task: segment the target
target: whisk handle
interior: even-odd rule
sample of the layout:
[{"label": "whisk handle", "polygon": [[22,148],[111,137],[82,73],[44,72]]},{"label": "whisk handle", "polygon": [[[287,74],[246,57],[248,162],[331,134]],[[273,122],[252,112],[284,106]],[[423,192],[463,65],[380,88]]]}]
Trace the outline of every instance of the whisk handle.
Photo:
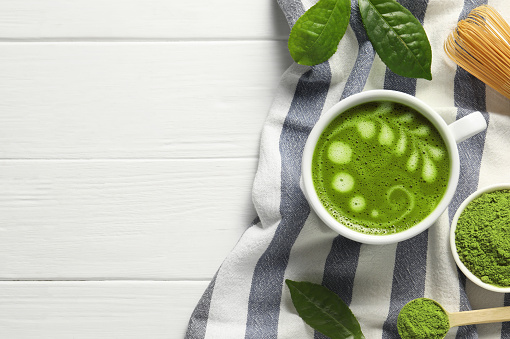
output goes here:
[{"label": "whisk handle", "polygon": [[477,111],[470,114],[448,125],[448,127],[451,131],[457,143],[465,140],[486,129],[487,128],[487,124],[485,119],[481,113]]}]

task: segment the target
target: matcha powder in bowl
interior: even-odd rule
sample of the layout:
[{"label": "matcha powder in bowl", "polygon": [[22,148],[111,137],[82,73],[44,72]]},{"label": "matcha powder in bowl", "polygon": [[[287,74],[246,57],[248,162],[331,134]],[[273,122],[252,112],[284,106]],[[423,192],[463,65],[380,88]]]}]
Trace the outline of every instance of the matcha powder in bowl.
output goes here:
[{"label": "matcha powder in bowl", "polygon": [[492,186],[479,190],[467,198],[459,208],[452,222],[451,237],[450,241],[454,258],[461,271],[476,284],[489,290],[504,293],[510,292],[510,183]]},{"label": "matcha powder in bowl", "polygon": [[450,327],[449,318],[447,313],[439,303],[431,299],[425,298],[419,298],[411,301],[402,308],[398,316],[397,323],[398,331],[402,339],[439,339],[444,338]]}]

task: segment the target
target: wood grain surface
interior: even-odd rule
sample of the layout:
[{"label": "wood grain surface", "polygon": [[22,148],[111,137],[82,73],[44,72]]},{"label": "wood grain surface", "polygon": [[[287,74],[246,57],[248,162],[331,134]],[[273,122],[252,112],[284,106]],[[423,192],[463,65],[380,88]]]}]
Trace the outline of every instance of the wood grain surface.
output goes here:
[{"label": "wood grain surface", "polygon": [[226,255],[256,216],[251,201],[251,189],[258,161],[260,133],[281,75],[292,64],[286,45],[289,29],[276,1],[262,0],[248,4],[232,0],[183,2],[162,0],[90,1],[37,0],[19,1],[0,1],[0,196],[0,338],[183,338],[191,312]]}]

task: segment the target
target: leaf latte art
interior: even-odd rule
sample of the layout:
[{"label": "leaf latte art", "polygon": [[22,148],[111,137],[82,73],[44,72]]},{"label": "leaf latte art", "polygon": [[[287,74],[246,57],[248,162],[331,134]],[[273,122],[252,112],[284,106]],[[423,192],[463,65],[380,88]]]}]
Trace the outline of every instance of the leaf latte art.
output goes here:
[{"label": "leaf latte art", "polygon": [[323,132],[319,139],[314,152],[312,166],[312,175],[316,191],[322,203],[333,217],[343,224],[357,231],[370,234],[385,234],[403,231],[419,223],[438,205],[446,190],[449,176],[449,160],[448,151],[441,136],[433,124],[412,108],[401,104],[385,101],[376,101],[354,107],[336,117]]}]

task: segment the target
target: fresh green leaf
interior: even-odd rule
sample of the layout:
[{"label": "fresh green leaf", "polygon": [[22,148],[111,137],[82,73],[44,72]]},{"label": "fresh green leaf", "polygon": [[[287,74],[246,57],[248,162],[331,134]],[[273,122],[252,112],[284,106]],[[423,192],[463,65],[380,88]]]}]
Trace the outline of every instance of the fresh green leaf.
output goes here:
[{"label": "fresh green leaf", "polygon": [[299,64],[312,66],[326,61],[336,52],[339,42],[345,33],[350,19],[350,12],[351,0],[319,0],[316,4],[306,11],[295,23],[291,31],[288,43],[288,48],[293,59]]},{"label": "fresh green leaf", "polygon": [[293,303],[300,317],[309,325],[316,330],[333,339],[364,339],[359,323],[349,308],[335,293],[323,286],[308,282],[298,282],[286,279],[286,283],[289,288]]},{"label": "fresh green leaf", "polygon": [[374,48],[381,59],[394,73],[402,76],[414,78],[423,78],[428,80],[432,80],[431,69],[432,50],[429,41],[421,23],[405,8],[394,0],[358,0],[362,20],[369,38]]}]

